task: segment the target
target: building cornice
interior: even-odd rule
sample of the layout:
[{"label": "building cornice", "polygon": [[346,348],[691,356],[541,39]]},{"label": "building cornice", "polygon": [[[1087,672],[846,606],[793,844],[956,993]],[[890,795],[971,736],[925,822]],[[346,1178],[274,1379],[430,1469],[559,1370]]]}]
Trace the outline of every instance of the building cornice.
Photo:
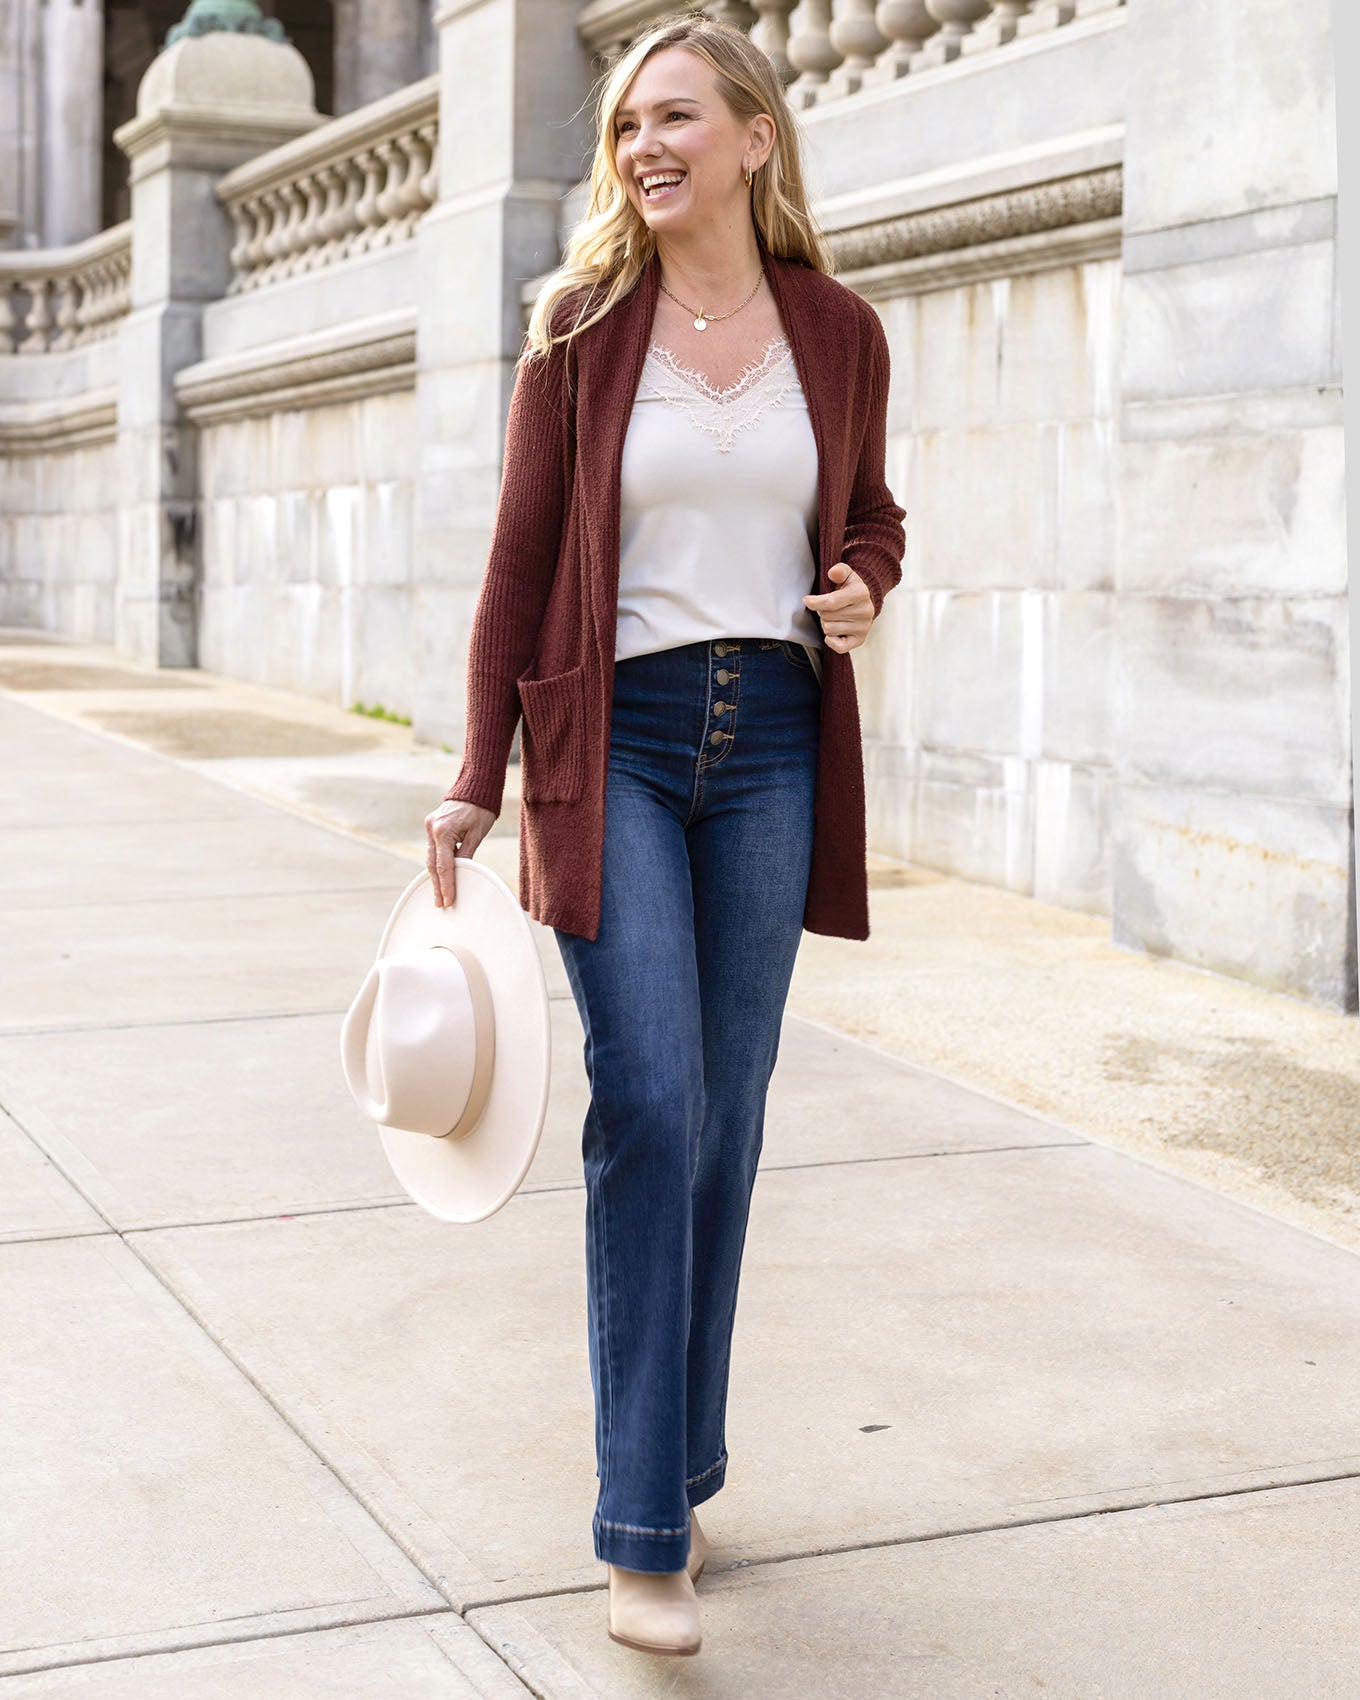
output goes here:
[{"label": "building cornice", "polygon": [[117,388],[109,387],[51,401],[10,404],[0,408],[0,453],[12,456],[44,454],[115,442],[117,435]]},{"label": "building cornice", "polygon": [[861,292],[879,298],[1116,256],[1120,250],[1122,227],[1122,165],[1112,166],[828,233],[840,278]]},{"label": "building cornice", "polygon": [[235,355],[223,356],[182,369],[175,379],[175,394],[188,420],[202,426],[286,409],[326,405],[414,387],[416,379],[416,313],[412,307]]}]

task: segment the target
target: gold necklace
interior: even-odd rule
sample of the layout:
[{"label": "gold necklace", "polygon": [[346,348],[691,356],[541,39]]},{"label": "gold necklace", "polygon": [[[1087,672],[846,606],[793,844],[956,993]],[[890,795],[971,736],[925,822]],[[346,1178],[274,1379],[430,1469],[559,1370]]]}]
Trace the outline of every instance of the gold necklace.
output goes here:
[{"label": "gold necklace", "polygon": [[764,277],[764,271],[762,266],[755,286],[738,308],[732,309],[726,314],[704,314],[702,307],[696,309],[684,302],[662,283],[659,283],[660,288],[688,312],[696,314],[693,321],[695,330],[704,331],[707,327],[709,320],[719,321],[732,316],[747,304],[758,290]]}]

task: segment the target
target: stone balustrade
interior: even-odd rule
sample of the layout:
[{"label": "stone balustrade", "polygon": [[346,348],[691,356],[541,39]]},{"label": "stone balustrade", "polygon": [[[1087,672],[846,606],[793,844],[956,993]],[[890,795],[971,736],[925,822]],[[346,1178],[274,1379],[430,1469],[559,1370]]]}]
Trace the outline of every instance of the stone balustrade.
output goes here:
[{"label": "stone balustrade", "polygon": [[252,290],[408,239],[437,194],[438,76],[432,76],[268,152],[231,171],[217,184],[217,193],[236,227],[227,295]]},{"label": "stone balustrade", "polygon": [[130,305],[131,221],[110,228],[83,242],[62,248],[0,253],[0,354],[32,355],[65,350],[111,336]]},{"label": "stone balustrade", "polygon": [[[745,28],[777,65],[793,105],[805,108],[1005,45],[1123,5],[1125,0],[876,0],[740,0],[714,0],[701,10]],[[612,62],[642,30],[674,8],[656,0],[588,0],[581,13],[577,29],[584,44],[605,64]]]}]

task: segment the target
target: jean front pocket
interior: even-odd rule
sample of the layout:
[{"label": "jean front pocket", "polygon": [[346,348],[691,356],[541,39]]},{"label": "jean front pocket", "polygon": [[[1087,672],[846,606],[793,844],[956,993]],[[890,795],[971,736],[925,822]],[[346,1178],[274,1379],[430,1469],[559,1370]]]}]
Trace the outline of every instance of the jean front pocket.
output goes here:
[{"label": "jean front pocket", "polygon": [[517,682],[523,713],[523,731],[521,741],[521,796],[525,802],[577,801],[584,787],[586,725],[584,663],[559,673],[538,679],[520,678]]}]

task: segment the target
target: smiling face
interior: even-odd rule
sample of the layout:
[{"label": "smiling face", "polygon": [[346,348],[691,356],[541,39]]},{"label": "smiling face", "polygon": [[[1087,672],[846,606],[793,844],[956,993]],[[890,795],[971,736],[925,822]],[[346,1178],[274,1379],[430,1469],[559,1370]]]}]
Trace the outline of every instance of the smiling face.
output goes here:
[{"label": "smiling face", "polygon": [[[716,90],[716,73],[705,60],[681,47],[669,47],[650,55],[623,96],[614,120],[615,160],[628,194],[649,228],[669,231],[716,219],[723,223],[749,205],[750,190],[744,182],[743,165],[754,169],[767,157],[773,137],[773,123],[765,114],[748,121],[739,121]],[[642,180],[653,175],[679,181],[647,191]]]}]

